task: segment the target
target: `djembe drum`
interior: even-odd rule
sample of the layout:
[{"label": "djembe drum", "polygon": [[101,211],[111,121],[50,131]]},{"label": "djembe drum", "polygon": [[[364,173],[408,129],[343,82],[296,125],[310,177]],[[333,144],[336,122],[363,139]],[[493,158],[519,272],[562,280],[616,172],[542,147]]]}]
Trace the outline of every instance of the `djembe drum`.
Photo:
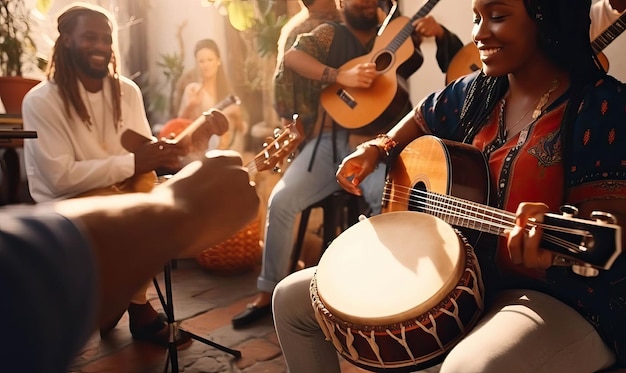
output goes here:
[{"label": "djembe drum", "polygon": [[472,248],[461,235],[441,219],[415,211],[400,211],[386,213],[362,220],[345,231],[333,241],[321,258],[310,287],[312,301],[317,321],[326,337],[343,357],[360,367],[373,371],[412,371],[424,369],[440,362],[448,351],[474,326],[482,312],[484,291],[479,266]]}]

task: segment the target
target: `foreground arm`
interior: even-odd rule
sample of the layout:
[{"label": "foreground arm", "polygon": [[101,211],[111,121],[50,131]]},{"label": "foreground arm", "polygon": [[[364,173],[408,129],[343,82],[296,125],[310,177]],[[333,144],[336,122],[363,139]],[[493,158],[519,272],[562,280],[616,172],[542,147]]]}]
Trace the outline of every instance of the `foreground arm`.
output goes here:
[{"label": "foreground arm", "polygon": [[55,209],[81,227],[92,244],[100,277],[101,321],[106,320],[125,307],[132,294],[153,275],[159,272],[167,261],[173,258],[195,254],[204,248],[212,246],[228,238],[256,216],[259,202],[254,187],[250,185],[248,173],[241,165],[241,159],[232,152],[219,152],[220,156],[206,158],[190,164],[165,183],[156,187],[150,194],[129,194],[112,197],[93,197],[86,199],[62,201],[55,205]]},{"label": "foreground arm", "polygon": [[3,297],[0,317],[11,321],[8,327],[12,342],[0,349],[0,356],[7,371],[62,371],[96,327],[95,321],[108,321],[126,307],[132,295],[164,266],[170,259],[194,254],[229,237],[257,215],[258,198],[239,157],[232,152],[221,152],[216,156],[192,163],[172,178],[149,193],[126,194],[102,197],[90,197],[4,210],[0,223],[0,292]]}]

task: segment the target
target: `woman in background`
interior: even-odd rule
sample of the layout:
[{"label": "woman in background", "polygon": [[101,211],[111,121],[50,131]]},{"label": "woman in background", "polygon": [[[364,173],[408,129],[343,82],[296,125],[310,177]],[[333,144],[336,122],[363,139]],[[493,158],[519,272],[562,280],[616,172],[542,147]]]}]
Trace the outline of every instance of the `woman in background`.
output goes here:
[{"label": "woman in background", "polygon": [[[196,63],[197,81],[187,84],[184,89],[177,117],[193,121],[199,117],[203,112],[220,104],[225,99],[231,95],[232,91],[223,68],[219,49],[215,41],[211,39],[202,39],[195,44],[194,55]],[[229,120],[229,129],[225,134],[210,141],[209,148],[232,149],[239,151],[243,151],[242,137],[245,133],[245,127],[240,106],[236,104],[232,104],[220,108]]]}]

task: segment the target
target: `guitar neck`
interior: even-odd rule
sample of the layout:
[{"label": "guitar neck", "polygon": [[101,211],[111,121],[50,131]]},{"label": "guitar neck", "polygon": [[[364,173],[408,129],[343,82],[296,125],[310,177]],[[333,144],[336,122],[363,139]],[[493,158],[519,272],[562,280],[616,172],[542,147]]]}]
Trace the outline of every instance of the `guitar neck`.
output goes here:
[{"label": "guitar neck", "polygon": [[427,15],[432,9],[440,0],[428,0],[401,30],[396,37],[394,37],[387,47],[391,52],[396,52],[404,42],[413,33],[414,29],[412,24],[414,21]]},{"label": "guitar neck", "polygon": [[229,95],[217,104],[211,109],[204,112],[196,119],[175,137],[172,141],[173,143],[177,143],[197,130],[212,114],[213,110],[222,110],[229,106],[233,104],[240,104],[240,100],[237,96],[233,95]]},{"label": "guitar neck", "polygon": [[624,13],[610,26],[597,37],[591,43],[594,53],[597,54],[601,52],[605,48],[622,33],[623,33],[626,28],[626,13]]},{"label": "guitar neck", "polygon": [[[614,224],[594,224],[589,221],[547,213],[542,223],[536,222],[530,224],[541,228],[544,232],[541,241],[541,247],[574,261],[588,264],[596,268],[609,269],[621,251],[620,242],[620,227]],[[452,225],[500,236],[504,236],[515,227],[515,214],[456,197],[429,192],[419,191],[417,196],[410,198],[412,203],[417,206],[420,211],[435,216]],[[602,251],[602,247],[611,249]]]},{"label": "guitar neck", "polygon": [[507,211],[494,208],[474,202],[464,200],[456,197],[437,194],[438,193],[426,192],[426,194],[420,197],[423,201],[423,211],[428,214],[438,217],[450,224],[479,231],[481,232],[503,236],[507,230],[512,229],[515,225],[515,215]]}]

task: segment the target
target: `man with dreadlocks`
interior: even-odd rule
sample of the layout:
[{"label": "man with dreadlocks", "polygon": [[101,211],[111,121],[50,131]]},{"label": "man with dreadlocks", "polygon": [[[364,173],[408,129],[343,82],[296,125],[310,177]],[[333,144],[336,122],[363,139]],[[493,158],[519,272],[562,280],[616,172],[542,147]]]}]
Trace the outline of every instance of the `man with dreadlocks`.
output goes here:
[{"label": "man with dreadlocks", "polygon": [[[102,9],[86,4],[71,4],[58,18],[58,38],[55,43],[46,81],[42,82],[25,96],[23,103],[24,128],[38,131],[38,139],[25,144],[25,162],[31,195],[36,202],[41,202],[74,197],[107,187],[141,175],[154,175],[153,170],[160,168],[175,170],[180,168],[179,157],[185,154],[187,147],[183,144],[174,144],[166,141],[146,142],[130,153],[121,145],[121,134],[128,129],[149,138],[151,134],[139,88],[130,80],[118,74],[116,56],[114,52],[115,38],[113,19]],[[163,316],[157,313],[146,298],[147,283],[132,299],[128,307],[131,334],[135,338],[166,346],[169,340],[170,330]],[[101,335],[105,335],[116,326],[124,311],[120,310],[119,317],[101,326]],[[191,340],[186,335],[177,339],[181,344]]]},{"label": "man with dreadlocks", "polygon": [[[502,240],[485,233],[473,244],[480,268],[477,272],[486,293],[477,293],[480,315],[472,330],[458,331],[462,339],[441,346],[429,361],[428,356],[411,356],[404,350],[412,345],[398,332],[388,346],[377,345],[385,329],[351,330],[355,323],[327,320],[311,306],[313,267],[290,275],[276,286],[273,299],[275,327],[290,372],[340,372],[335,345],[347,359],[359,360],[359,352],[384,354],[393,349],[417,370],[442,361],[440,372],[598,372],[615,364],[626,365],[626,255],[618,255],[608,270],[594,270],[569,260],[579,258],[577,239],[567,260],[549,251],[542,238],[560,243],[541,223],[547,211],[558,212],[561,205],[574,206],[580,219],[589,219],[593,210],[614,216],[623,231],[626,223],[626,86],[600,69],[590,43],[590,0],[472,0],[473,24],[472,38],[480,52],[483,69],[453,82],[444,89],[426,97],[391,130],[364,144],[343,160],[337,172],[337,180],[347,191],[361,195],[360,183],[382,162],[391,161],[416,139],[428,134],[473,145],[484,157],[488,171],[464,175],[470,181],[488,173],[492,206],[506,212],[502,217]],[[420,326],[435,337],[425,343],[441,342],[442,323],[428,322],[446,312],[460,312],[453,299],[436,304],[422,315],[409,315],[400,332],[409,334]],[[436,207],[416,189],[403,198],[400,190],[388,203],[409,203],[409,208],[446,215],[445,199]],[[411,226],[417,234],[404,240],[423,242],[440,238]],[[617,235],[616,241],[603,249],[614,255],[626,244],[626,237]],[[395,273],[377,273],[376,268],[361,268],[365,276],[394,277]],[[488,210],[483,220],[478,212],[471,220],[478,226],[491,222]],[[354,277],[357,272],[346,260],[343,270]],[[418,254],[400,253],[421,262]],[[358,310],[358,315],[370,315],[371,310]],[[344,313],[328,310],[341,320]],[[408,265],[401,272],[419,271]],[[324,330],[331,335],[332,343],[325,340]],[[332,293],[344,294],[346,290],[333,288]],[[450,211],[454,225],[461,221]],[[333,285],[342,286],[340,279],[334,277]],[[459,205],[457,213],[463,221],[463,216]],[[484,244],[494,240],[494,248]],[[403,162],[399,168],[412,166]],[[464,181],[459,188],[469,187]],[[362,290],[369,297],[376,295]]]}]

